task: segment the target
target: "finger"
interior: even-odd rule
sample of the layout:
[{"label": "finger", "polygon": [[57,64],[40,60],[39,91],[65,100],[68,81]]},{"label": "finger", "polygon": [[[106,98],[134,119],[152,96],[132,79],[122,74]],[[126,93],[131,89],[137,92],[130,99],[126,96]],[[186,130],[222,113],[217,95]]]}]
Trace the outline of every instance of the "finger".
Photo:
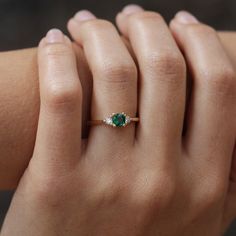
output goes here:
[{"label": "finger", "polygon": [[82,138],[87,140],[89,131],[87,124],[87,121],[90,120],[90,116],[91,100],[93,83],[92,79],[92,75],[90,70],[86,59],[82,48],[77,44],[73,43],[73,48],[75,52],[77,60],[77,66],[79,78],[81,82],[83,94],[83,97],[82,102],[83,100],[82,109]]},{"label": "finger", "polygon": [[[231,180],[236,186],[236,142],[235,145],[233,156],[232,166],[231,173]],[[236,192],[235,194],[235,199],[236,197]],[[236,216],[236,211],[235,214]]]},{"label": "finger", "polygon": [[133,59],[135,63],[137,68],[138,68],[138,64],[136,56],[130,43],[126,37],[122,36],[121,37],[121,38],[123,42],[128,50]]},{"label": "finger", "polygon": [[[191,71],[193,79],[193,83],[192,98],[190,106],[188,128],[186,135],[186,147],[193,152],[193,156],[205,166],[217,168],[217,177],[220,173],[221,180],[228,181],[229,170],[231,162],[232,152],[234,146],[235,134],[235,96],[236,92],[235,87],[235,73],[233,67],[220,42],[215,31],[210,27],[200,23],[197,19],[185,12],[180,12],[171,23],[171,29],[176,39],[184,53]],[[221,174],[223,174],[223,179]]]},{"label": "finger", "polygon": [[[75,17],[69,21],[68,26],[70,32],[77,43],[81,44],[84,49],[87,60],[93,75],[93,92],[91,118],[94,120],[102,120],[114,112],[124,112],[132,117],[136,117],[137,105],[137,73],[135,64],[126,47],[122,41],[118,33],[113,25],[106,21],[97,19],[89,12],[83,11],[78,13],[77,13]],[[123,129],[104,127],[104,125],[91,127],[90,136],[98,142],[114,145],[118,148],[120,145],[133,143],[135,128],[136,127],[132,124]]]},{"label": "finger", "polygon": [[80,156],[81,142],[81,127],[82,93],[80,81],[78,76],[75,57],[70,40],[63,35],[60,30],[51,30],[41,42],[39,46],[38,52],[40,95],[41,100],[39,121],[33,160],[37,162],[37,168],[43,166],[44,170],[47,168],[61,169],[65,170],[74,166],[78,161]]},{"label": "finger", "polygon": [[236,144],[235,142],[235,147],[234,149],[232,165],[231,170],[230,181],[227,198],[226,199],[224,216],[223,219],[223,228],[224,230],[229,227],[230,224],[235,220],[236,216],[236,176]]},{"label": "finger", "polygon": [[165,144],[160,146],[165,147],[180,145],[183,126],[183,122],[185,106],[185,92],[186,88],[185,73],[185,65],[183,57],[176,44],[166,24],[161,16],[157,13],[144,11],[138,6],[132,5],[125,8],[117,17],[117,23],[120,30],[130,41],[137,58],[140,70],[140,88],[139,109],[140,119],[139,134],[140,140],[144,140],[145,143],[155,144]]}]

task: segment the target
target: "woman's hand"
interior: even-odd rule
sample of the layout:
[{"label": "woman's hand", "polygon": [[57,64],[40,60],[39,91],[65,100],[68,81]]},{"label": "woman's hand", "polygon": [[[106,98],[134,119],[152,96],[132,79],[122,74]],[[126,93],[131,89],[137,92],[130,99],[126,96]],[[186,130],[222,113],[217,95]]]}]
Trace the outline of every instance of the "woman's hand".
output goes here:
[{"label": "woman's hand", "polygon": [[[102,119],[113,112],[124,112],[135,118],[138,113],[141,121],[135,127],[134,123],[124,128],[113,128],[102,125],[91,127],[87,142],[81,140],[82,92],[71,43],[58,31],[50,31],[39,47],[39,64],[41,105],[37,137],[33,157],[18,187],[4,224],[1,236],[13,235],[70,235],[195,235],[199,236],[220,235],[225,228],[225,220],[230,221],[235,215],[225,216],[226,205],[230,206],[229,196],[235,199],[236,188],[229,178],[231,164],[235,142],[236,129],[235,124],[235,72],[216,35],[214,30],[181,13],[172,21],[171,29],[185,55],[193,77],[193,84],[190,103],[186,105],[186,69],[184,59],[167,26],[159,14],[132,8],[127,8],[118,15],[117,22],[122,33],[130,40],[140,73],[113,25],[109,22],[97,19],[89,12],[80,12],[69,22],[69,28],[74,38],[83,48],[93,76],[93,89],[91,113],[91,120]],[[186,115],[186,129],[184,137],[182,136],[185,113]]]}]

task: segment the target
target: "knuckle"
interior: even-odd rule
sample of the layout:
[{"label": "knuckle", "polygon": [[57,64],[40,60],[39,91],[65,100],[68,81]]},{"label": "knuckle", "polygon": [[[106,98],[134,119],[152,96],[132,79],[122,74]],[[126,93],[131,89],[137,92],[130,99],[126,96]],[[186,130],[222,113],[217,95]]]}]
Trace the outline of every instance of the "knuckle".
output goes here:
[{"label": "knuckle", "polygon": [[[157,53],[148,53],[144,58],[145,63],[147,71],[151,73],[165,75],[170,75],[170,78],[174,78],[169,80],[172,82],[177,82],[182,79],[184,80],[184,76],[186,69],[185,61],[180,53],[171,51],[167,52]],[[168,82],[168,78],[166,76],[164,81]],[[176,75],[180,75],[177,78]]]},{"label": "knuckle", "polygon": [[113,62],[104,62],[104,63],[99,65],[97,69],[99,71],[98,73],[102,75],[103,81],[104,79],[106,83],[117,83],[126,84],[136,80],[137,76],[137,70],[135,65],[131,63],[119,62],[121,63]]},{"label": "knuckle", "polygon": [[115,178],[110,175],[106,174],[102,174],[99,179],[92,181],[95,183],[93,184],[92,185],[92,192],[90,192],[89,197],[90,201],[94,203],[99,205],[105,202],[108,203],[112,202],[119,197],[122,191],[122,190],[119,186],[119,182],[115,180]]},{"label": "knuckle", "polygon": [[177,186],[176,182],[176,178],[169,174],[164,174],[160,180],[159,181],[159,187],[158,189],[161,195],[159,201],[161,205],[161,208],[166,209],[169,205],[173,200],[176,196],[176,191],[177,193],[176,186]]},{"label": "knuckle", "polygon": [[206,190],[206,191],[203,195],[206,200],[205,202],[206,206],[209,206],[214,205],[219,203],[221,198],[222,198],[222,194],[219,190],[222,188],[218,187],[212,187],[212,186]]},{"label": "knuckle", "polygon": [[161,176],[155,173],[151,173],[149,170],[149,172],[143,173],[138,177],[136,182],[132,183],[133,187],[133,190],[131,195],[134,202],[134,203],[140,207],[147,208],[145,207],[150,207],[153,209],[163,209],[167,207],[172,200],[175,195],[176,190],[175,189],[175,182],[173,178],[169,175],[163,175]]},{"label": "knuckle", "polygon": [[[41,188],[38,188],[36,192],[37,194],[38,199],[43,201],[43,203],[46,199],[46,201],[50,199],[51,202],[53,199],[58,202],[62,197],[63,199],[63,192],[60,184],[56,181],[52,179],[48,179],[41,182],[42,186]],[[56,197],[56,196],[58,192],[62,193],[62,195]]]},{"label": "knuckle", "polygon": [[215,206],[222,202],[224,198],[226,190],[226,186],[221,179],[217,178],[212,178],[212,179],[210,182],[209,180],[202,184],[198,192],[200,193],[198,195],[197,193],[198,199],[197,205],[198,204],[199,205],[199,209],[203,211]]},{"label": "knuckle", "polygon": [[157,68],[164,68],[164,70],[168,72],[167,68],[173,70],[177,72],[184,69],[184,63],[182,58],[180,54],[172,51],[165,51],[167,52],[154,53],[156,52],[150,53],[147,54],[145,58],[146,61],[149,66],[154,69]]},{"label": "knuckle", "polygon": [[32,175],[32,177],[27,184],[27,185],[29,189],[33,194],[31,195],[35,198],[34,199],[39,205],[43,204],[45,206],[55,209],[62,207],[65,203],[65,201],[69,200],[71,196],[71,188],[68,188],[70,182],[70,186],[73,184],[71,178],[69,180],[67,177],[55,178],[56,177],[52,175],[42,176],[38,176]]},{"label": "knuckle", "polygon": [[208,88],[212,88],[216,93],[228,96],[232,96],[235,91],[235,72],[232,66],[230,65],[231,66],[227,66],[219,68],[218,68],[213,71],[202,70],[200,73],[201,77],[204,78],[205,81]]},{"label": "knuckle", "polygon": [[110,78],[114,78],[118,79],[118,83],[120,79],[121,81],[127,77],[134,77],[136,74],[136,68],[129,64],[119,63],[121,64],[119,64],[108,63],[103,65],[103,69],[102,69],[105,76],[106,77]]},{"label": "knuckle", "polygon": [[53,84],[48,85],[46,89],[44,100],[44,105],[45,105],[50,109],[56,111],[62,110],[66,110],[66,112],[73,111],[76,109],[81,102],[82,98],[82,93],[81,89],[79,85],[74,84],[68,85],[70,84],[64,85],[66,84],[51,83]]}]

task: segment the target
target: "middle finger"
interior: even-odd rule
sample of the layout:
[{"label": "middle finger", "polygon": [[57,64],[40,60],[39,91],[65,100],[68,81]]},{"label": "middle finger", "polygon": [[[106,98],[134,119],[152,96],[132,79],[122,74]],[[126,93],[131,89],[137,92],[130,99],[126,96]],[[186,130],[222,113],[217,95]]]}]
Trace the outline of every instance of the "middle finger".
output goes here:
[{"label": "middle finger", "polygon": [[169,148],[180,144],[182,136],[183,122],[184,118],[185,106],[186,80],[185,76],[185,61],[168,28],[162,17],[157,13],[144,11],[140,8],[136,6],[127,6],[117,17],[117,23],[120,30],[130,41],[137,58],[140,70],[140,99],[139,110],[140,114],[139,137],[147,144],[156,145]]}]

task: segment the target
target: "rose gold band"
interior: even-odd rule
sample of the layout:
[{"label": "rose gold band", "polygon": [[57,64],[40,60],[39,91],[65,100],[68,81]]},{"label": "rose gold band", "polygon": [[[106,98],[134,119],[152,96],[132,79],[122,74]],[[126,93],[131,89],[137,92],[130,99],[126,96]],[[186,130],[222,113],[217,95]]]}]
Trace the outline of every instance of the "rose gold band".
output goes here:
[{"label": "rose gold band", "polygon": [[[91,120],[90,122],[89,120],[87,124],[90,126],[96,125],[100,125],[105,124],[104,121],[105,120]],[[137,117],[133,118],[130,118],[130,122],[139,122],[139,118]]]}]

